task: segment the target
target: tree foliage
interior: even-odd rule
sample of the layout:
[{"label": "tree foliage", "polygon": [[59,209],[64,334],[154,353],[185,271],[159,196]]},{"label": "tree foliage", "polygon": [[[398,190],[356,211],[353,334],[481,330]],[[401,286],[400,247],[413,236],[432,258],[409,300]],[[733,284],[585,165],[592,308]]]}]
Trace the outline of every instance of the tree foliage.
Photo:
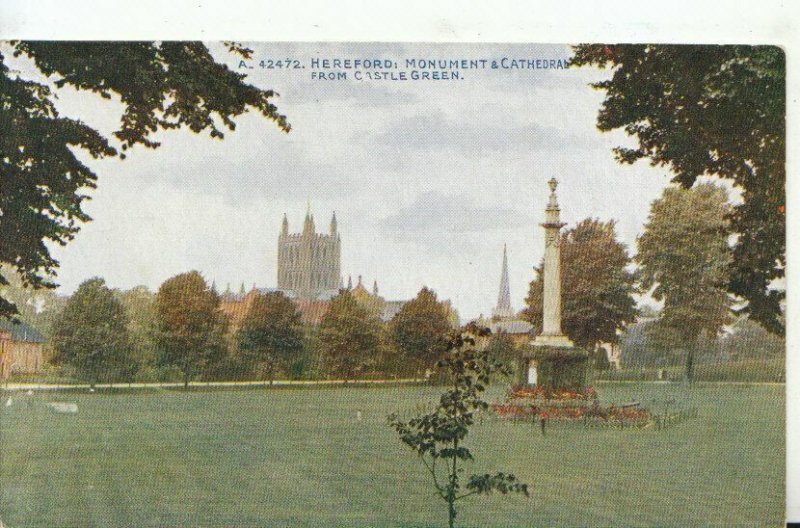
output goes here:
[{"label": "tree foliage", "polygon": [[304,346],[304,336],[301,315],[292,301],[279,291],[256,295],[236,335],[239,353],[247,363],[264,367],[271,382],[276,367],[288,368],[292,361],[299,359]]},{"label": "tree foliage", "polygon": [[155,337],[156,327],[155,294],[145,286],[137,286],[128,290],[114,292],[124,307],[128,320],[128,332],[131,340],[130,363],[131,370],[127,375],[132,376],[143,369],[147,369],[155,363]]},{"label": "tree foliage", "polygon": [[[244,82],[245,77],[216,62],[206,46],[197,42],[37,42],[16,41],[6,45],[6,53],[28,58],[44,79],[25,79],[9,68],[6,58],[0,50],[0,221],[0,262],[20,275],[24,287],[51,288],[58,263],[50,254],[48,244],[64,245],[75,237],[81,223],[91,220],[82,208],[88,191],[96,187],[97,175],[82,159],[78,150],[95,159],[114,156],[125,157],[125,151],[137,145],[153,148],[160,146],[154,137],[159,131],[186,128],[195,133],[208,131],[211,137],[224,138],[224,129],[235,130],[234,118],[252,109],[274,122],[286,132],[290,126],[271,101],[276,95],[273,91],[260,89]],[[93,93],[107,100],[117,98],[124,108],[119,127],[110,139],[80,120],[61,115],[55,102],[59,90],[65,87]],[[15,303],[0,295],[0,317],[16,314]],[[247,57],[251,51],[236,44],[228,44],[229,51]],[[0,274],[0,286],[7,284],[7,270]]]},{"label": "tree foliage", "polygon": [[65,364],[75,368],[78,374],[92,385],[101,381],[113,381],[121,370],[125,370],[130,346],[128,330],[128,319],[123,306],[101,278],[92,278],[82,283],[66,304],[61,314],[54,323],[52,341],[54,352],[53,363]]},{"label": "tree foliage", "polygon": [[511,362],[516,358],[517,348],[513,338],[507,332],[501,331],[492,334],[486,345],[486,350],[491,358],[504,362]]},{"label": "tree foliage", "polygon": [[657,327],[664,327],[661,331],[679,336],[687,348],[687,377],[691,380],[695,343],[702,332],[715,336],[730,317],[731,300],[726,290],[731,254],[728,244],[729,207],[725,190],[713,184],[704,183],[687,190],[680,187],[667,188],[660,199],[654,202],[643,233],[639,238],[636,260],[639,265],[639,279],[644,290],[652,290],[652,296],[664,304]]},{"label": "tree foliage", "polygon": [[[616,240],[615,221],[602,222],[596,219],[586,219],[561,234],[562,325],[562,330],[579,347],[593,350],[601,342],[615,343],[618,339],[617,332],[634,320],[637,313],[632,294],[636,292],[634,275],[626,269],[630,261],[625,245]],[[530,285],[523,316],[532,323],[536,333],[541,332],[543,316],[543,293],[544,261],[536,268],[537,275]]]},{"label": "tree foliage", "polygon": [[24,287],[20,278],[14,270],[6,270],[0,269],[0,274],[4,274],[8,284],[0,287],[0,296],[16,306],[17,314],[11,318],[16,318],[32,326],[42,333],[49,342],[51,337],[53,324],[61,313],[68,300],[67,296],[59,295],[51,289],[34,289]]},{"label": "tree foliage", "polygon": [[451,328],[446,309],[437,299],[436,292],[424,286],[415,298],[404,304],[400,310],[390,322],[390,334],[401,359],[417,369],[431,367],[441,358],[447,347],[447,338]]},{"label": "tree foliage", "polygon": [[191,379],[226,355],[226,347],[224,337],[227,326],[227,319],[220,309],[220,297],[207,284],[199,272],[194,271],[174,276],[163,283],[157,292],[155,305],[156,315],[156,343],[159,355],[158,362],[163,366],[175,366],[182,372],[185,388]]},{"label": "tree foliage", "polygon": [[720,340],[720,350],[723,358],[735,361],[739,360],[779,358],[784,356],[786,351],[786,343],[784,338],[768,332],[760,324],[746,317],[742,317],[733,325],[732,332],[723,336]]},{"label": "tree foliage", "polygon": [[462,488],[463,465],[474,460],[472,452],[465,444],[470,428],[475,422],[475,413],[487,410],[489,405],[482,398],[493,377],[510,374],[508,368],[486,351],[478,351],[475,346],[476,337],[487,337],[490,331],[472,324],[464,332],[453,336],[447,344],[445,356],[436,363],[436,368],[451,385],[440,397],[439,402],[433,411],[404,421],[395,414],[389,416],[389,424],[398,434],[402,442],[413,450],[422,462],[430,475],[437,495],[447,504],[449,527],[453,528],[457,514],[456,502],[475,494],[508,493],[521,493],[528,497],[527,484],[521,483],[514,475],[501,472],[470,475]]},{"label": "tree foliage", "polygon": [[319,338],[321,349],[321,361],[329,374],[345,376],[345,379],[350,379],[369,362],[374,358],[379,342],[380,322],[369,314],[367,310],[357,302],[349,290],[340,290],[339,294],[331,300],[329,309],[320,323]]},{"label": "tree foliage", "polygon": [[598,116],[598,129],[605,131],[621,128],[639,140],[637,148],[615,148],[616,157],[622,164],[648,158],[653,166],[667,166],[674,174],[673,181],[689,189],[701,175],[715,175],[733,182],[742,192],[743,203],[728,212],[732,230],[738,236],[727,282],[728,290],[748,301],[745,311],[773,332],[784,332],[781,306],[786,293],[769,287],[775,280],[783,277],[785,268],[785,154],[786,114],[785,54],[780,48],[772,46],[583,45],[574,47],[573,66],[590,65],[613,68],[612,78],[592,85],[607,94]]}]

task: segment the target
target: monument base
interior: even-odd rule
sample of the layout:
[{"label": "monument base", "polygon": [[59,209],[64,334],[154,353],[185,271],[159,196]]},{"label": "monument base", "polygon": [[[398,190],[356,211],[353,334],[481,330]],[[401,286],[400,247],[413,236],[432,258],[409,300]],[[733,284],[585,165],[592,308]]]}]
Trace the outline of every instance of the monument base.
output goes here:
[{"label": "monument base", "polygon": [[574,344],[567,336],[562,334],[556,335],[551,335],[539,334],[531,343],[532,346],[544,346],[560,348],[574,348]]},{"label": "monument base", "polygon": [[550,391],[566,390],[573,391],[583,391],[587,387],[590,373],[589,354],[585,351],[574,346],[570,340],[564,336],[538,336],[527,348],[522,357],[522,364],[519,370],[521,375],[520,382],[525,385],[541,387]]}]

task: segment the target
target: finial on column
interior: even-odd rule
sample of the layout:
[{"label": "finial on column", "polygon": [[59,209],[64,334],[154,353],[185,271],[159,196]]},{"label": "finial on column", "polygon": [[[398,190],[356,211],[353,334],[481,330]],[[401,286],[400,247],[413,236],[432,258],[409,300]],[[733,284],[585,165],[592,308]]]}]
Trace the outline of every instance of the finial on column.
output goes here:
[{"label": "finial on column", "polygon": [[548,181],[548,185],[551,191],[547,207],[550,210],[554,210],[558,209],[558,206],[556,193],[556,189],[558,185],[558,182],[556,178],[552,178]]}]

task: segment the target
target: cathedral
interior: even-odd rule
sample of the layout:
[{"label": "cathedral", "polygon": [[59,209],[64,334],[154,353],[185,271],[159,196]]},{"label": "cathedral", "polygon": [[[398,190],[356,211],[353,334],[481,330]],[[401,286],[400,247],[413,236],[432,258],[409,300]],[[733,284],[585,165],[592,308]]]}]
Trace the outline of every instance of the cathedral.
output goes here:
[{"label": "cathedral", "polygon": [[341,269],[341,240],[337,230],[337,220],[334,212],[331,220],[329,234],[317,234],[313,216],[308,210],[305,218],[302,233],[294,233],[290,234],[288,220],[284,213],[281,232],[278,241],[278,256],[277,289],[286,292],[294,292],[294,297],[305,300],[313,300],[335,296],[342,284]]},{"label": "cathedral", "polygon": [[[374,282],[371,293],[362,282],[362,277],[358,275],[358,284],[354,287],[350,278],[345,288],[341,274],[341,242],[335,212],[330,222],[328,234],[317,233],[313,216],[308,209],[301,233],[290,233],[289,222],[284,213],[278,241],[277,270],[277,288],[258,288],[254,285],[250,291],[246,291],[243,283],[238,294],[232,292],[229,285],[221,297],[221,310],[229,317],[231,333],[238,329],[257,295],[272,292],[281,292],[295,303],[305,324],[318,325],[329,309],[331,299],[339,294],[342,289],[350,290],[357,301],[376,317],[385,322],[395,316],[407,301],[385,299],[378,295],[378,284]],[[458,313],[448,299],[443,303],[449,320],[456,329],[459,325]]]}]

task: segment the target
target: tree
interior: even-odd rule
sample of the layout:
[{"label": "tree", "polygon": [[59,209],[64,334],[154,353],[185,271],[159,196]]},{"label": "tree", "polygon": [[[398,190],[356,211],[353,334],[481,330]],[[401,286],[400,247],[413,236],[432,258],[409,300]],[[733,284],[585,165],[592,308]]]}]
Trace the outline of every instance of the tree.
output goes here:
[{"label": "tree", "polygon": [[499,331],[501,332],[496,332],[491,335],[486,346],[486,350],[491,358],[504,362],[510,362],[514,360],[517,348],[512,337],[507,332]]},{"label": "tree", "polygon": [[[85,190],[96,188],[97,175],[75,151],[81,151],[94,159],[115,156],[124,158],[127,150],[137,145],[156,149],[160,144],[152,138],[160,131],[186,127],[194,133],[209,132],[212,138],[224,138],[223,129],[235,130],[234,118],[252,109],[275,122],[286,133],[291,127],[271,102],[275,92],[257,88],[244,82],[245,75],[234,72],[215,60],[206,46],[197,42],[40,42],[13,41],[4,45],[6,54],[27,57],[43,76],[40,80],[25,79],[8,67],[2,49],[0,54],[0,210],[3,214],[0,230],[0,262],[18,273],[25,287],[55,288],[53,280],[58,263],[49,252],[48,243],[63,245],[74,238],[82,222],[91,220],[81,207],[88,197]],[[60,115],[55,101],[64,86],[93,93],[106,100],[117,98],[124,108],[119,129],[113,133],[113,140],[81,121]],[[0,317],[16,314],[15,303],[0,295]],[[252,51],[232,43],[226,46],[230,52],[246,58]],[[5,271],[0,274],[0,286],[8,284]]]},{"label": "tree", "polygon": [[236,335],[239,351],[245,361],[251,364],[264,366],[271,385],[276,366],[288,367],[292,361],[299,358],[304,346],[304,337],[301,316],[294,303],[280,291],[256,295]]},{"label": "tree", "polygon": [[781,304],[786,295],[782,289],[771,288],[774,280],[784,278],[786,225],[785,214],[785,156],[786,114],[785,53],[777,46],[581,45],[574,48],[573,66],[612,67],[613,76],[592,86],[607,93],[598,116],[598,127],[602,132],[620,128],[638,139],[638,148],[615,148],[615,156],[619,162],[628,164],[647,157],[653,166],[667,166],[674,173],[673,181],[689,189],[701,175],[714,175],[732,182],[742,191],[743,202],[728,212],[732,231],[737,235],[727,285],[728,291],[747,300],[744,312],[773,332],[784,333]]},{"label": "tree", "polygon": [[745,317],[741,317],[734,323],[731,334],[727,334],[721,339],[720,346],[723,357],[734,361],[739,360],[756,359],[760,360],[785,357],[786,345],[785,339],[774,334],[768,333],[760,324]]},{"label": "tree", "polygon": [[430,475],[437,495],[447,504],[449,528],[453,528],[457,514],[456,502],[475,494],[508,493],[521,493],[528,497],[527,485],[518,481],[514,475],[501,472],[470,475],[462,492],[461,475],[464,469],[459,466],[474,460],[471,450],[465,446],[465,440],[475,420],[475,413],[487,410],[489,405],[481,398],[492,378],[498,374],[508,375],[509,371],[501,362],[491,357],[488,351],[478,351],[475,347],[475,338],[488,336],[490,330],[478,328],[474,324],[463,334],[458,334],[448,342],[446,355],[436,363],[436,367],[450,382],[450,386],[441,396],[438,404],[432,412],[418,416],[406,422],[399,419],[396,414],[389,415],[389,425],[400,435],[400,440],[414,451],[422,462]]},{"label": "tree", "polygon": [[156,344],[159,355],[158,362],[163,366],[175,366],[182,372],[185,389],[191,379],[225,356],[226,348],[224,337],[228,321],[220,309],[220,297],[207,284],[199,272],[193,271],[174,276],[163,283],[156,296]]},{"label": "tree", "polygon": [[322,363],[330,374],[345,376],[345,381],[353,378],[355,373],[365,365],[375,354],[379,340],[379,321],[369,315],[368,311],[355,300],[349,290],[340,290],[339,294],[331,300],[329,309],[320,323],[319,339],[321,348]]},{"label": "tree", "polygon": [[129,290],[123,291],[114,291],[124,308],[128,319],[128,332],[131,340],[130,369],[129,375],[133,375],[137,372],[148,369],[154,365],[156,361],[155,354],[156,350],[155,339],[156,326],[155,295],[145,286],[137,286]]},{"label": "tree", "polygon": [[[637,313],[635,301],[631,295],[636,291],[634,274],[627,270],[630,260],[625,245],[616,240],[615,221],[602,222],[596,219],[586,219],[561,234],[562,329],[577,346],[593,351],[603,342],[614,343],[618,341],[617,331],[634,321]],[[530,284],[523,317],[530,321],[537,333],[542,331],[544,262],[536,270],[536,277]]]},{"label": "tree", "polygon": [[404,304],[400,310],[390,322],[390,333],[400,356],[417,370],[433,366],[442,356],[446,349],[447,343],[447,337],[451,329],[447,311],[437,299],[436,292],[424,286],[414,299]]},{"label": "tree", "polygon": [[651,290],[654,299],[665,302],[657,325],[680,337],[687,349],[686,364],[686,377],[691,382],[697,341],[703,331],[714,336],[728,320],[731,300],[725,289],[728,277],[731,254],[728,244],[729,223],[727,217],[729,210],[726,190],[706,182],[688,190],[678,187],[667,188],[660,199],[654,202],[643,233],[637,241],[639,252],[635,258],[639,265],[639,278],[644,289]]},{"label": "tree", "polygon": [[600,347],[593,353],[593,368],[599,371],[605,371],[610,369],[611,365],[608,359],[608,350],[604,347]]},{"label": "tree", "polygon": [[82,378],[89,382],[92,387],[99,381],[109,381],[115,379],[116,375],[125,365],[126,356],[130,348],[127,317],[123,306],[101,278],[92,278],[82,283],[69,300],[60,316],[54,323],[53,334],[54,362],[72,366]]},{"label": "tree", "polygon": [[0,274],[5,273],[5,277],[8,282],[7,286],[0,286],[0,296],[16,306],[17,312],[12,318],[17,318],[37,329],[49,341],[52,336],[52,328],[53,324],[63,310],[68,298],[63,295],[57,295],[54,290],[44,289],[36,290],[24,287],[20,278],[12,268],[4,270],[0,268]]}]

